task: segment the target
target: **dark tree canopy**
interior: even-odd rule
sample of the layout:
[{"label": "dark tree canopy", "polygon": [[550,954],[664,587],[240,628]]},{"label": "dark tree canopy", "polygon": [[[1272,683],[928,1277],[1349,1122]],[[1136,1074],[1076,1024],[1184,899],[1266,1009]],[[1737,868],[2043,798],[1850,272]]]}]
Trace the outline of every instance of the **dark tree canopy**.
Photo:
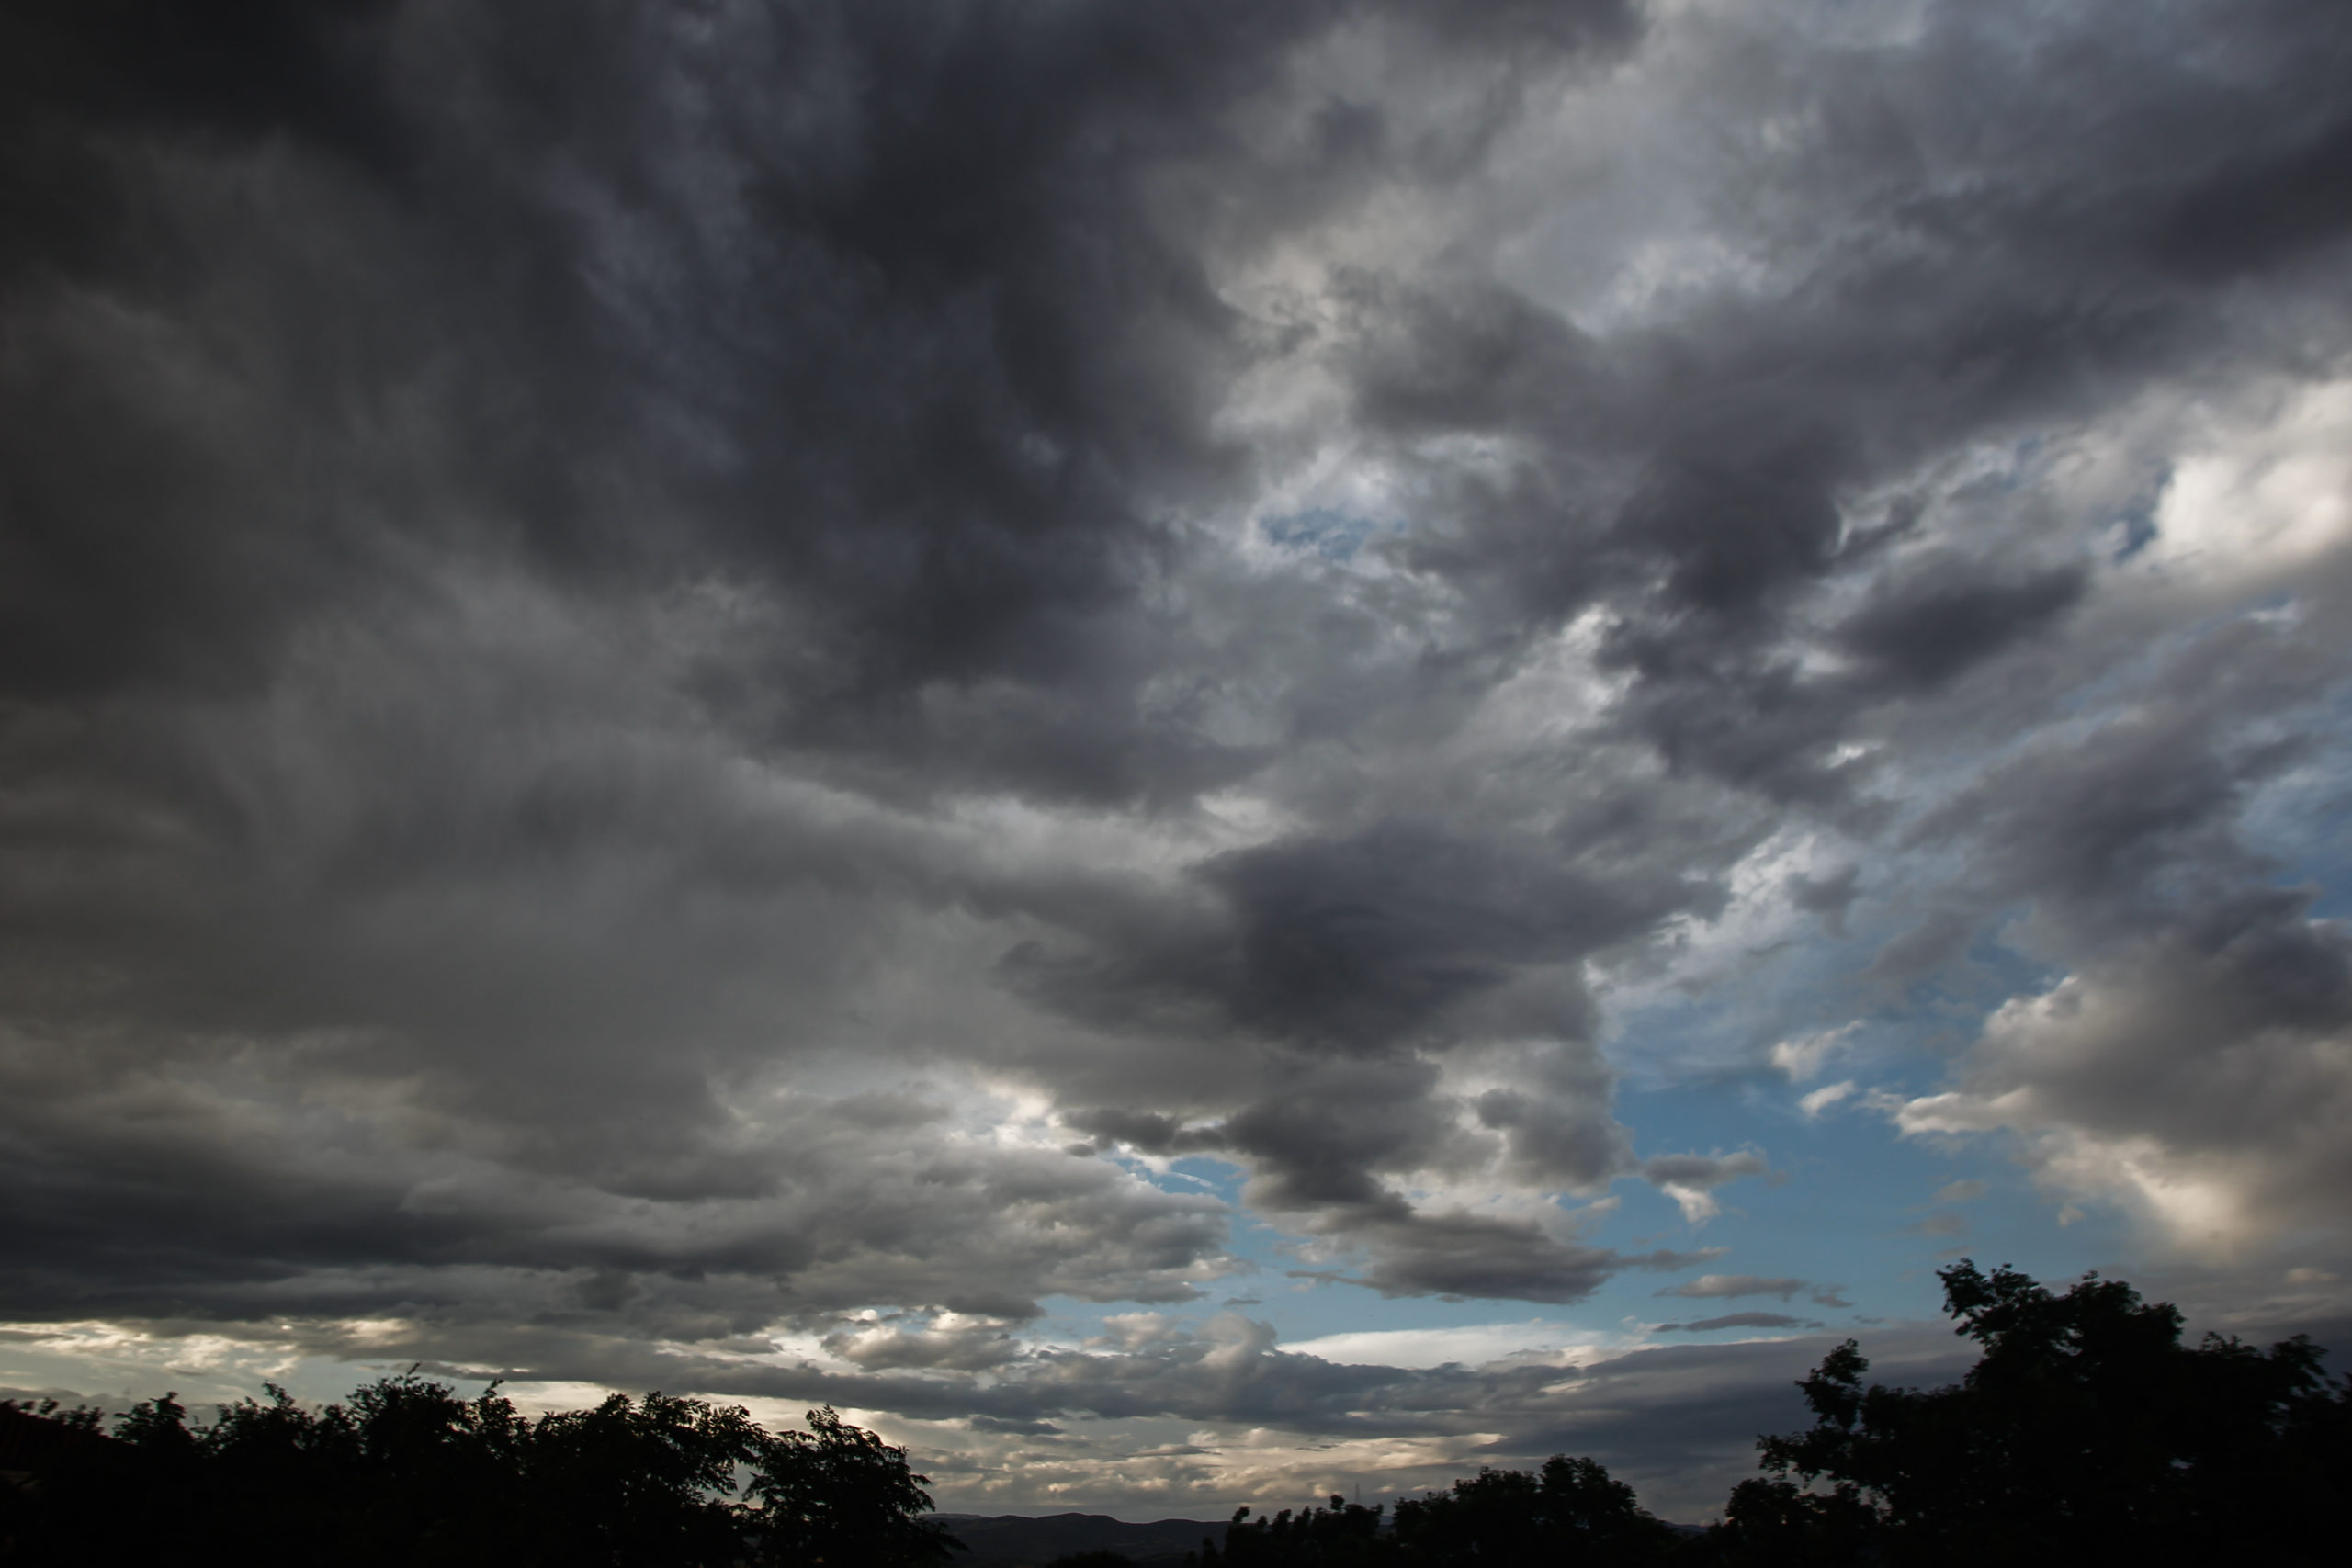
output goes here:
[{"label": "dark tree canopy", "polygon": [[1363,1507],[1334,1495],[1328,1506],[1251,1519],[1243,1508],[1228,1527],[1222,1552],[1212,1543],[1201,1553],[1204,1563],[1246,1568],[1318,1564],[1332,1568],[1360,1564],[1494,1565],[1520,1563],[1607,1568],[1664,1562],[1676,1545],[1675,1534],[1640,1507],[1630,1486],[1613,1480],[1594,1460],[1555,1455],[1536,1473],[1483,1469],[1476,1477],[1456,1481],[1450,1490],[1399,1501],[1385,1530],[1382,1506]]},{"label": "dark tree canopy", "polygon": [[[1702,1534],[1661,1525],[1595,1460],[1555,1455],[1534,1472],[1489,1470],[1388,1509],[1344,1501],[1254,1517],[1247,1507],[1194,1557],[1218,1568],[1961,1568],[2245,1563],[2298,1568],[2337,1561],[2332,1509],[2352,1461],[2352,1380],[2327,1381],[2316,1348],[2300,1337],[2261,1350],[2218,1336],[2184,1347],[2179,1312],[2094,1275],[2056,1294],[2019,1272],[1963,1262],[1942,1271],[1948,1310],[1983,1354],[1959,1384],[1917,1391],[1865,1382],[1869,1363],[1849,1340],[1799,1384],[1815,1420],[1805,1431],[1759,1438],[1764,1473],[1734,1488],[1724,1524]],[[494,1387],[472,1400],[412,1375],[378,1380],[340,1404],[311,1411],[274,1385],[199,1424],[168,1393],[107,1422],[95,1411],[0,1404],[0,1568],[62,1562],[540,1568],[725,1568],[823,1563],[831,1568],[933,1568],[956,1551],[905,1451],[822,1409],[808,1412],[808,1430],[769,1434],[740,1408],[653,1393],[526,1419]],[[1115,1553],[1068,1557],[1056,1568],[1118,1568]]]},{"label": "dark tree canopy", "polygon": [[811,1431],[769,1435],[741,1409],[654,1393],[527,1419],[493,1388],[472,1401],[414,1375],[379,1380],[340,1404],[311,1412],[271,1384],[266,1404],[247,1399],[197,1425],[171,1394],[134,1406],[106,1437],[96,1411],[0,1406],[0,1437],[22,1480],[0,1487],[0,1563],[183,1563],[533,1568],[692,1568],[820,1562],[899,1568],[944,1560],[956,1543],[936,1525],[919,1517],[932,1504],[905,1453],[824,1409],[808,1413]]},{"label": "dark tree canopy", "polygon": [[808,1431],[759,1436],[753,1476],[746,1487],[773,1562],[854,1563],[872,1568],[912,1568],[946,1558],[954,1542],[938,1526],[919,1517],[933,1503],[922,1488],[928,1478],[910,1472],[906,1450],[886,1444],[875,1434],[847,1423],[829,1408],[808,1412]]},{"label": "dark tree canopy", "polygon": [[2261,1350],[2219,1336],[2182,1346],[2180,1313],[2167,1303],[2145,1303],[2128,1284],[2088,1277],[2059,1295],[2006,1266],[1988,1274],[1967,1259],[1941,1272],[1949,1311],[1984,1354],[1960,1384],[1922,1391],[1863,1383],[1869,1364],[1852,1340],[1833,1350],[1801,1387],[1816,1420],[1809,1430],[1759,1440],[1768,1477],[1740,1483],[1729,1502],[1726,1547],[1732,1561],[1758,1563],[1939,1565],[2049,1562],[2073,1564],[2249,1562],[2280,1565],[2337,1560],[2328,1519],[2346,1470],[2347,1388],[2320,1375],[2320,1351],[2301,1337]]},{"label": "dark tree canopy", "polygon": [[1765,1474],[1734,1488],[1724,1524],[1701,1534],[1661,1526],[1595,1461],[1555,1456],[1535,1473],[1491,1470],[1383,1513],[1342,1503],[1252,1520],[1245,1508],[1204,1562],[1238,1565],[1430,1564],[1430,1568],[1660,1564],[1679,1568],[1958,1568],[2249,1563],[2288,1568],[2340,1561],[2333,1512],[2352,1462],[2352,1380],[2324,1380],[2318,1349],[2300,1337],[2261,1350],[2218,1336],[2184,1347],[2181,1314],[2168,1303],[2145,1303],[2129,1285],[2090,1277],[2056,1294],[2018,1271],[1962,1263],[1942,1271],[1948,1310],[1983,1354],[1960,1384],[1920,1391],[1865,1383],[1868,1363],[1852,1340],[1835,1348],[1800,1386],[1816,1420],[1808,1430],[1759,1439]]},{"label": "dark tree canopy", "polygon": [[1200,1558],[1210,1568],[1221,1563],[1235,1568],[1280,1568],[1308,1563],[1344,1565],[1394,1562],[1394,1539],[1382,1534],[1383,1507],[1351,1504],[1334,1494],[1328,1508],[1313,1506],[1252,1518],[1250,1508],[1238,1508],[1227,1528],[1222,1553],[1213,1542],[1205,1542]]},{"label": "dark tree canopy", "polygon": [[1397,1503],[1396,1530],[1400,1542],[1432,1562],[1572,1562],[1598,1567],[1655,1561],[1672,1538],[1669,1531],[1640,1506],[1631,1487],[1611,1478],[1605,1468],[1592,1459],[1555,1455],[1536,1473],[1485,1470],[1476,1478],[1456,1482],[1451,1491]]}]

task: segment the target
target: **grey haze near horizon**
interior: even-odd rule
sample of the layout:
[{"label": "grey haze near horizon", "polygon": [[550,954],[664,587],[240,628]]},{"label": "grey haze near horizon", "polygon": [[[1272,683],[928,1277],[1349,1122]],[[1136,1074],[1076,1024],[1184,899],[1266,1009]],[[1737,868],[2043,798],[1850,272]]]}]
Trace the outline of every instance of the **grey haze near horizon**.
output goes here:
[{"label": "grey haze near horizon", "polygon": [[[1693,1330],[1796,1331],[1855,1303],[1724,1210],[1805,1161],[1815,1126],[2000,1151],[2052,1211],[2121,1214],[2118,1263],[2224,1328],[2340,1326],[2352,1176],[2352,946],[2341,926],[2351,487],[2352,16],[2333,5],[1127,4],[244,4],[11,6],[0,97],[0,1142],[12,1377],[108,1393],[134,1369],[427,1362],[454,1375],[841,1404],[918,1445],[949,1506],[1099,1505],[1139,1516],[1595,1451],[1678,1517],[1703,1514],[1828,1338],[1679,1344]],[[1406,1303],[1590,1303],[1619,1279],[1677,1317],[1578,1350],[1403,1367],[1292,1353],[1228,1292],[1318,1287],[1332,1334]],[[1736,1132],[1620,1118],[1634,1084],[1759,1107]],[[1941,1327],[1891,1325],[1872,1353],[1948,1376]],[[1861,1227],[1829,1280],[1890,1276]],[[1609,1228],[1645,1191],[1672,1201],[1677,1225]],[[1963,1182],[1917,1234],[1965,1237]],[[1067,1303],[1100,1315],[1082,1339],[1042,1332]]]}]

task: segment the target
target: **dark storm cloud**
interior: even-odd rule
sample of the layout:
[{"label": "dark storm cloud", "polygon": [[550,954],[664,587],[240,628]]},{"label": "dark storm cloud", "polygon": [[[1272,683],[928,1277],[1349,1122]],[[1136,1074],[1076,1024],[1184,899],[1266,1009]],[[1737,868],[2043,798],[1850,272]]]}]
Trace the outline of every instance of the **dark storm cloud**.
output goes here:
[{"label": "dark storm cloud", "polygon": [[1385,1296],[1437,1295],[1448,1299],[1488,1297],[1569,1304],[1585,1299],[1613,1275],[1627,1269],[1674,1270],[1707,1259],[1712,1252],[1660,1250],[1639,1256],[1559,1241],[1533,1224],[1493,1220],[1478,1215],[1422,1211],[1372,1217],[1342,1216],[1331,1228],[1374,1249],[1374,1260],[1354,1282],[1369,1286]]},{"label": "dark storm cloud", "polygon": [[[1439,1072],[1425,1061],[1350,1059],[1283,1074],[1270,1095],[1211,1128],[1182,1128],[1168,1117],[1099,1110],[1065,1117],[1068,1124],[1153,1155],[1219,1149],[1248,1159],[1256,1173],[1245,1194],[1251,1204],[1295,1217],[1314,1231],[1371,1252],[1362,1275],[1332,1275],[1393,1295],[1433,1294],[1566,1303],[1581,1300],[1623,1268],[1682,1268],[1710,1254],[1665,1251],[1637,1257],[1561,1239],[1536,1224],[1418,1207],[1396,1190],[1396,1178],[1468,1158],[1457,1110],[1434,1091]],[[1678,1156],[1634,1166],[1623,1131],[1607,1114],[1608,1075],[1594,1062],[1600,1081],[1555,1101],[1498,1089],[1480,1097],[1474,1109],[1483,1126],[1506,1130],[1513,1163],[1546,1184],[1591,1189],[1635,1170],[1662,1185],[1699,1190],[1761,1170],[1759,1159]]]},{"label": "dark storm cloud", "polygon": [[1198,1296],[1185,1276],[1218,1253],[1223,1206],[1204,1198],[1166,1194],[1049,1149],[1010,1154],[945,1137],[935,1115],[881,1117],[873,1105],[825,1100],[800,1105],[734,1147],[673,1148],[631,1171],[616,1161],[589,1180],[537,1179],[489,1160],[451,1162],[398,1147],[306,1148],[299,1136],[241,1147],[232,1121],[247,1113],[136,1080],[41,1101],[12,1073],[13,1303],[24,1313],[377,1314],[405,1309],[498,1314],[548,1292],[575,1292],[572,1311],[655,1324],[670,1314],[747,1331],[775,1318],[841,1310],[872,1301],[921,1301],[967,1312],[1029,1317],[1038,1291],[1170,1302]]},{"label": "dark storm cloud", "polygon": [[[379,1303],[433,1268],[585,1270],[612,1303],[630,1273],[789,1278],[785,1301],[917,1297],[1020,1315],[1041,1290],[1094,1288],[1015,1244],[1000,1269],[945,1263],[939,1242],[1029,1205],[1111,1204],[1062,1234],[1120,1234],[1116,1292],[1162,1300],[1214,1252],[1218,1227],[1197,1204],[1118,1191],[1076,1168],[983,1150],[897,1217],[842,1201],[929,1134],[878,1127],[782,1152],[788,1116],[742,1125],[728,1100],[826,1025],[898,899],[1056,913],[1052,897],[950,874],[920,844],[888,849],[812,798],[781,817],[735,792],[746,760],[784,757],[887,803],[977,784],[1102,800],[1180,799],[1262,756],[1207,739],[1182,704],[1147,712],[1138,692],[1185,649],[1181,626],[1140,604],[1186,543],[1166,514],[1234,491],[1250,455],[1209,428],[1226,380],[1261,349],[1204,279],[1203,221],[1245,246],[1280,231],[1298,194],[1381,176],[1379,111],[1329,106],[1329,134],[1271,149],[1237,135],[1230,112],[1283,100],[1296,51],[1342,28],[1387,28],[1474,71],[1623,46],[1634,31],[1622,6],[1459,7],[1437,24],[1349,6],[781,9],[712,20],[659,7],[32,7],[12,13],[10,329],[6,526],[13,803],[9,889],[28,1311],[180,1298],[234,1313],[261,1294]],[[1608,906],[1540,869],[1531,889],[1465,889],[1494,938],[1414,961],[1398,942],[1322,940],[1341,967],[1418,961],[1394,997],[1426,1015]],[[1241,911],[1222,1000],[1272,1031],[1372,1028],[1309,1018],[1317,982],[1280,972],[1281,867],[1219,870]],[[1423,939],[1439,930],[1390,871],[1386,897]],[[168,1112],[132,1134],[122,1108],[158,1096]],[[658,1217],[696,1215],[682,1251]]]},{"label": "dark storm cloud", "polygon": [[[120,210],[102,237],[18,230],[49,289],[91,287],[169,312],[220,287],[232,265],[276,270],[294,293],[267,320],[220,323],[259,364],[351,406],[280,413],[333,438],[431,368],[407,345],[369,342],[368,302],[486,383],[447,402],[458,482],[537,556],[561,569],[748,570],[782,587],[818,635],[771,651],[796,701],[764,718],[802,739],[922,746],[921,726],[893,704],[927,681],[1070,689],[1075,702],[1006,705],[992,717],[1032,732],[997,753],[1045,787],[1125,793],[1163,787],[1081,728],[1118,719],[1145,653],[1107,624],[1168,541],[1146,509],[1227,477],[1235,459],[1204,427],[1216,378],[1239,363],[1238,321],[1207,291],[1185,234],[1150,209],[1146,172],[1260,182],[1314,182],[1325,152],[1297,169],[1253,169],[1218,118],[1238,100],[1278,84],[1288,51],[1370,6],[1019,7],[937,17],[922,6],[782,8],[711,30],[661,7],[297,7],[256,3],[216,8],[40,6],[24,15],[21,201],[70,231],[78,213]],[[155,501],[181,490],[245,503],[260,476],[216,476],[218,436],[175,459],[170,427],[128,441],[159,491],[88,494],[72,454],[11,465],[38,486],[18,513],[18,543],[40,542],[39,604],[117,605],[143,587],[130,626],[153,639],[176,624],[202,649],[286,595],[246,592],[211,548],[164,567],[175,534],[220,539],[220,526],[169,527]],[[345,188],[257,191],[261,231],[243,257],[229,252],[157,184],[141,154],[161,149],[204,163],[276,145],[335,161],[319,173]],[[1453,48],[1572,49],[1628,35],[1622,6],[1472,6],[1437,30]],[[354,499],[335,490],[244,527],[263,565],[300,559],[309,524]],[[112,659],[86,678],[109,685],[187,659],[180,645],[62,648],[16,665]],[[381,268],[309,251],[311,235],[355,223],[401,253]],[[665,490],[678,497],[665,537],[628,525],[635,502]],[[134,530],[116,551],[65,553],[96,524]],[[738,684],[750,671],[713,671],[713,694],[773,706]],[[96,385],[81,420],[120,414],[106,400],[141,389]],[[70,200],[48,187],[61,159],[80,159]],[[416,497],[392,496],[388,522],[414,528]],[[41,370],[88,376],[68,344]],[[326,343],[296,340],[306,310]]]},{"label": "dark storm cloud", "polygon": [[[1619,1270],[1696,1261],[1587,1241],[1550,1200],[1645,1179],[1698,1220],[1772,1161],[1619,1124],[1602,970],[1669,964],[1747,891],[1738,868],[1779,834],[1844,834],[1837,857],[1766,881],[1837,935],[1870,931],[1889,988],[1956,975],[1996,926],[2067,977],[2000,1010],[1914,1131],[2013,1131],[2059,1186],[2152,1139],[2171,1170],[2281,1215],[2331,1217],[2344,1180],[2345,952],[2245,827],[2263,793],[2321,761],[2347,590],[2328,547],[2188,550],[2180,449],[2271,440],[2280,387],[2336,375],[2345,342],[2346,15],[2329,5],[1930,6],[1901,29],[1795,9],[1477,5],[164,5],[16,6],[0,39],[0,1148],[15,1314],[203,1323],[397,1318],[402,1348],[489,1370],[755,1393],[1015,1424],[1071,1413],[1457,1434],[1510,1409],[1512,1443],[1577,1447],[1538,1373],[1332,1369],[1238,1321],[1099,1354],[1014,1348],[1043,1298],[1182,1303],[1228,1270],[1223,1203],[1170,1194],[1096,1155],[1220,1156],[1336,1278],[1381,1292],[1577,1302]],[[716,1351],[785,1321],[826,1337],[844,1371],[736,1371]],[[1800,1280],[1711,1275],[1678,1294],[1794,1296]],[[1267,523],[1329,515],[1344,548]],[[1731,1366],[1692,1345],[1639,1368]]]},{"label": "dark storm cloud", "polygon": [[1549,859],[1539,847],[1477,841],[1422,824],[1395,822],[1347,840],[1278,843],[1212,862],[1204,873],[1233,903],[1239,929],[1235,1014],[1245,1026],[1347,1046],[1409,1039],[1436,1021],[1453,1002],[1499,983],[1510,967],[1581,953],[1645,927],[1679,901],[1680,887],[1627,887],[1589,880]]},{"label": "dark storm cloud", "polygon": [[1420,823],[1387,822],[1348,839],[1280,841],[1208,861],[1198,873],[1224,899],[1229,919],[1175,947],[1058,963],[1017,953],[1015,976],[1027,992],[1096,1021],[1131,1021],[1185,995],[1235,1029],[1285,1046],[1259,1096],[1210,1125],[1183,1126],[1167,1115],[1097,1108],[1064,1117],[1070,1127],[1155,1155],[1223,1149],[1251,1162],[1250,1202],[1313,1217],[1316,1227],[1375,1250],[1365,1281],[1386,1293],[1491,1294],[1556,1303],[1581,1299],[1625,1261],[1607,1250],[1556,1243],[1532,1224],[1418,1213],[1395,1190],[1396,1177],[1477,1158],[1462,1113],[1499,1135],[1511,1169],[1539,1185],[1595,1190],[1623,1173],[1699,1192],[1765,1168],[1755,1156],[1634,1160],[1626,1134],[1608,1114],[1613,1077],[1587,1042],[1590,1006],[1579,988],[1547,990],[1523,1027],[1565,1036],[1517,1089],[1487,1090],[1464,1108],[1441,1090],[1442,1068],[1426,1054],[1495,1021],[1472,1010],[1532,965],[1556,965],[1645,929],[1694,894],[1689,884],[1653,868],[1601,878],[1560,863],[1552,845],[1482,841]]},{"label": "dark storm cloud", "polygon": [[[2233,177],[2225,149],[2253,141],[2333,147],[2320,82],[2347,57],[2344,25],[2317,7],[2266,11],[2273,30],[2244,30],[2218,7],[2189,10],[2164,43],[2125,41],[2085,14],[2055,24],[2071,44],[2066,89],[2036,96],[2025,119],[1996,128],[1984,84],[2005,79],[2012,64],[1996,13],[1934,7],[1917,50],[1806,62],[1806,156],[1729,160],[1723,179],[1756,182],[1724,218],[1786,286],[1711,299],[1689,333],[1594,349],[1555,325],[1505,330],[1494,310],[1421,313],[1408,355],[1374,385],[1452,386],[1447,367],[1467,365],[1463,392],[1368,405],[1403,428],[1510,437],[1515,468],[1460,507],[1449,542],[1413,558],[1491,589],[1514,616],[1568,615],[1598,599],[1620,613],[1612,656],[1635,677],[1623,714],[1669,761],[1791,799],[1833,799],[1849,786],[1822,759],[1876,705],[1963,672],[2041,629],[2082,593],[2079,566],[1946,557],[1885,581],[1838,634],[1868,678],[1808,674],[1795,660],[1791,615],[1816,586],[1868,569],[1912,524],[1869,525],[1851,501],[1923,456],[1972,441],[2011,441],[2045,422],[2081,418],[2173,371],[2292,362],[2292,347],[2257,331],[2231,344],[2209,295],[2181,288],[2156,232]],[[2311,296],[2281,299],[2282,323],[2302,309],[2335,310],[2341,294],[2314,276]],[[2233,69],[2199,75],[2176,62],[2207,47],[2228,53]]]},{"label": "dark storm cloud", "polygon": [[1967,566],[1939,561],[1920,570],[1915,582],[1885,587],[1877,598],[1839,628],[1838,639],[1849,651],[1882,668],[1892,680],[1928,686],[1950,678],[2035,631],[2074,604],[2085,590],[2085,574],[2078,569],[2056,569],[2021,580],[1973,580]]},{"label": "dark storm cloud", "polygon": [[2180,195],[2154,226],[2153,249],[2159,260],[2201,282],[2233,278],[2282,265],[2342,238],[2352,227],[2352,203],[2344,193],[2352,180],[2352,121],[2338,118],[2308,130],[2297,125],[2290,139],[2235,153]]},{"label": "dark storm cloud", "polygon": [[[1564,860],[1554,844],[1462,834],[1427,821],[1388,820],[1345,837],[1290,838],[1206,860],[1193,873],[1223,899],[1226,918],[1213,925],[1136,932],[1093,931],[1102,951],[1081,959],[1025,948],[1008,957],[1009,976],[1031,995],[1095,1021],[1136,1021],[1177,998],[1208,1005],[1230,1027],[1318,1051],[1366,1054],[1445,1035],[1449,1017],[1534,964],[1556,964],[1640,931],[1700,893],[1667,868],[1637,867],[1633,875],[1596,876]],[[1583,1029],[1589,1019],[1573,1012],[1548,1021],[1555,1028]]]}]

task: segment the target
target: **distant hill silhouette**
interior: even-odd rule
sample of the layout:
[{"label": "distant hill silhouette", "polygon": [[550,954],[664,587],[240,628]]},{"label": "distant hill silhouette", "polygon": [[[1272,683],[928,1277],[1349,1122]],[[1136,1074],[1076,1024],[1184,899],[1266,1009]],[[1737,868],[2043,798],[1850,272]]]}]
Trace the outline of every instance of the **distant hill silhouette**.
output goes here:
[{"label": "distant hill silhouette", "polygon": [[1199,1551],[1204,1539],[1222,1543],[1228,1524],[1224,1520],[1168,1519],[1135,1524],[1105,1516],[1072,1513],[1041,1517],[939,1514],[929,1517],[942,1524],[969,1550],[955,1558],[955,1568],[1037,1568],[1057,1558],[1086,1551],[1109,1551],[1128,1558],[1139,1568],[1172,1568],[1188,1552]]}]

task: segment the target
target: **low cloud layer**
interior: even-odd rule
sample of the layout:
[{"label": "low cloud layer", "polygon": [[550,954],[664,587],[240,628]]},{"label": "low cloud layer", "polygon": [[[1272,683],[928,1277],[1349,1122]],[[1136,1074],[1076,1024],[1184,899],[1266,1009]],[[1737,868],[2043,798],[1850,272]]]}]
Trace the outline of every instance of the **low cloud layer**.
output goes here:
[{"label": "low cloud layer", "polygon": [[[1493,4],[486,6],[447,0],[218,8],[31,3],[0,29],[0,1156],[13,1379],[96,1393],[174,1356],[230,1371],[413,1359],[475,1375],[838,1403],[944,1443],[959,1496],[1207,1506],[1337,1472],[1443,1480],[1446,1465],[1589,1448],[1699,1509],[1817,1345],[1639,1344],[1649,1332],[1812,1333],[1928,1317],[1942,1244],[2011,1247],[2046,1270],[2148,1269],[2247,1331],[2339,1319],[2352,1177],[2352,952],[2341,922],[2352,552],[2352,122],[2340,108],[2352,24],[2326,4]],[[1282,1343],[1541,1312],[1620,1359],[1376,1369],[1284,1352]],[[1653,1329],[1657,1298],[1779,1303]]]}]

